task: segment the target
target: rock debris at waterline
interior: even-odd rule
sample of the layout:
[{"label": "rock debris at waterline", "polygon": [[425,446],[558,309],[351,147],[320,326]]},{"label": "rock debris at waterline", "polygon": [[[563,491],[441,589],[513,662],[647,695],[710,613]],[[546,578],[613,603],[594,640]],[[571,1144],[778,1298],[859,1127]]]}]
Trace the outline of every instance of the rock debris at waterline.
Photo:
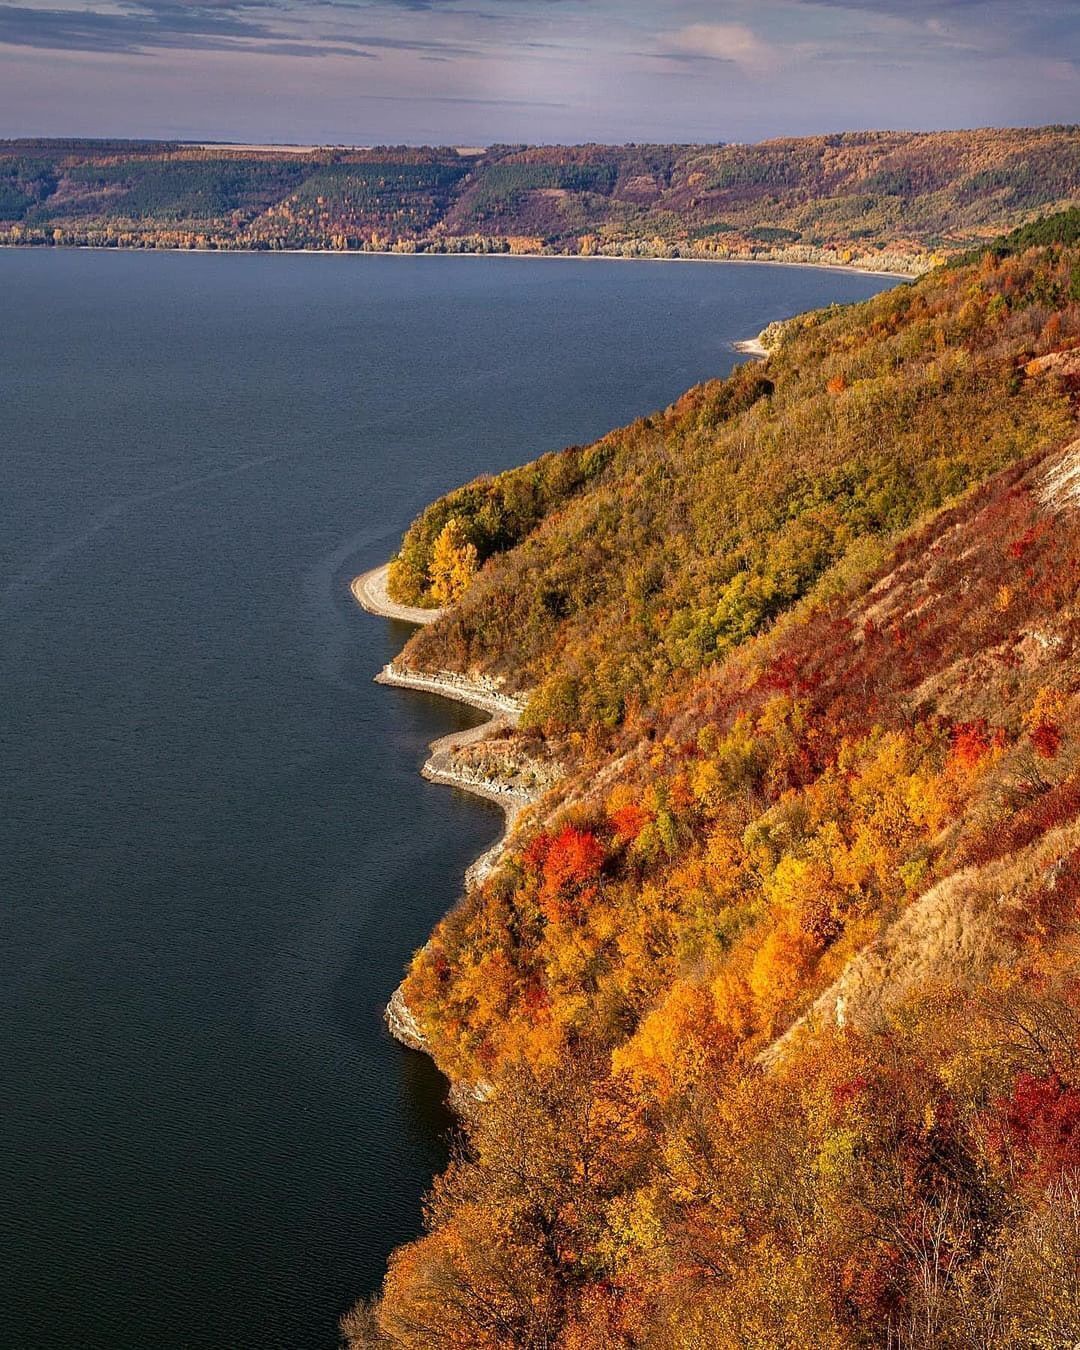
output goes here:
[{"label": "rock debris at waterline", "polygon": [[[426,692],[474,707],[490,714],[488,721],[462,732],[452,733],[432,742],[421,774],[430,781],[458,788],[498,803],[504,811],[504,829],[499,839],[467,868],[464,879],[467,889],[479,884],[490,873],[505,850],[507,840],[521,810],[536,800],[541,793],[514,786],[454,763],[454,752],[495,732],[516,726],[523,710],[523,701],[501,691],[497,683],[488,677],[473,678],[449,671],[419,673],[390,662],[375,677],[376,683]],[[373,615],[422,625],[433,622],[445,611],[400,605],[391,599],[387,590],[389,563],[356,577],[349,588],[358,604]],[[392,1036],[409,1049],[428,1052],[427,1040],[399,984],[384,1010],[384,1020]]]}]

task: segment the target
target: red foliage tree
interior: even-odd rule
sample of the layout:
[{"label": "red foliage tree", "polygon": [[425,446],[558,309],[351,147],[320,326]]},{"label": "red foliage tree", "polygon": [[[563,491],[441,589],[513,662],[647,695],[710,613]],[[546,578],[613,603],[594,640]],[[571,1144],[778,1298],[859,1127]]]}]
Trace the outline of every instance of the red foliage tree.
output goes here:
[{"label": "red foliage tree", "polygon": [[583,906],[599,878],[604,861],[604,849],[593,832],[567,824],[548,840],[544,858],[540,900],[541,906],[550,921],[562,921],[575,917]]},{"label": "red foliage tree", "polygon": [[614,836],[619,843],[631,843],[636,839],[650,819],[650,813],[637,804],[629,803],[615,810],[609,818]]},{"label": "red foliage tree", "polygon": [[1060,728],[1055,724],[1046,722],[1038,725],[1031,731],[1031,738],[1035,751],[1040,757],[1050,760],[1056,758],[1061,746],[1063,738]]},{"label": "red foliage tree", "polygon": [[1011,1097],[1001,1100],[998,1105],[1001,1116],[1000,1132],[1002,1143],[1010,1147],[1024,1172],[1045,1182],[1064,1171],[1080,1167],[1080,1092],[1068,1086],[1054,1074],[1039,1078],[1025,1071],[1018,1076]]},{"label": "red foliage tree", "polygon": [[1004,731],[999,728],[991,732],[985,719],[980,719],[974,721],[956,724],[952,730],[952,755],[955,762],[962,768],[971,768],[978,764],[990,750],[1001,747],[1004,742]]}]

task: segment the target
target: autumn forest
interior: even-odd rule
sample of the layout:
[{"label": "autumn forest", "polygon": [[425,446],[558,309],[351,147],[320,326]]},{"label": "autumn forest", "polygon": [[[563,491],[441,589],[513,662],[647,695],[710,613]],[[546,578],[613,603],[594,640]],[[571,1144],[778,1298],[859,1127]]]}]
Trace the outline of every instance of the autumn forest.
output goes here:
[{"label": "autumn forest", "polygon": [[1031,224],[861,304],[804,315],[765,334],[769,355],[598,441],[462,487],[428,508],[405,536],[389,582],[398,599],[446,609],[404,649],[403,669],[484,677],[526,704],[512,744],[559,780],[522,813],[498,865],[472,885],[412,961],[402,992],[428,1050],[453,1083],[462,1121],[453,1159],[427,1200],[425,1236],[395,1253],[380,1297],[343,1321],[350,1346],[600,1350],[605,1347],[1066,1347],[1080,1340],[1080,527],[1080,216],[1074,210]]}]

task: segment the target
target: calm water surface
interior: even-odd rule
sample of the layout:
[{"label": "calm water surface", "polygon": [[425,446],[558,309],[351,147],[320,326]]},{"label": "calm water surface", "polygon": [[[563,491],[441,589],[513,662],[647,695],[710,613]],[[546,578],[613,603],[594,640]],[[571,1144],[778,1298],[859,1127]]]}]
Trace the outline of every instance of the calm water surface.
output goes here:
[{"label": "calm water surface", "polygon": [[407,958],[455,896],[462,868],[498,834],[498,811],[417,777],[427,741],[476,717],[467,709],[370,683],[408,633],[353,608],[347,579],[388,556],[412,515],[447,487],[572,441],[586,441],[732,366],[731,341],[801,308],[866,297],[886,283],[852,275],[783,268],[490,260],[112,254],[0,252],[0,918],[0,1271],[0,1345],[34,1347],[332,1347],[341,1310],[377,1285],[389,1249],[417,1233],[420,1195],[445,1157],[441,1082],[425,1059],[398,1049],[383,1032],[379,1013]]}]

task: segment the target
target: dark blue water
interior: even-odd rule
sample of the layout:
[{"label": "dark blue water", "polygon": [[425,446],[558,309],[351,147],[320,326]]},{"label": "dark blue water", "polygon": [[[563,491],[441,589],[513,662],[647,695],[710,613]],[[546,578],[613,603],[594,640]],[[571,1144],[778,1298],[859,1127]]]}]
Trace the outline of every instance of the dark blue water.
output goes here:
[{"label": "dark blue water", "polygon": [[332,1347],[338,1314],[378,1283],[389,1249],[418,1231],[420,1194],[444,1159],[441,1082],[427,1062],[388,1041],[379,1013],[410,954],[455,897],[462,868],[499,832],[497,810],[418,778],[426,742],[475,716],[443,701],[373,686],[370,676],[399,648],[407,631],[354,609],[348,578],[387,557],[414,512],[446,487],[571,441],[586,441],[733,364],[729,343],[783,314],[881,289],[871,278],[782,268],[488,260],[0,252],[0,915],[0,1286],[0,1345],[16,1347]]}]

